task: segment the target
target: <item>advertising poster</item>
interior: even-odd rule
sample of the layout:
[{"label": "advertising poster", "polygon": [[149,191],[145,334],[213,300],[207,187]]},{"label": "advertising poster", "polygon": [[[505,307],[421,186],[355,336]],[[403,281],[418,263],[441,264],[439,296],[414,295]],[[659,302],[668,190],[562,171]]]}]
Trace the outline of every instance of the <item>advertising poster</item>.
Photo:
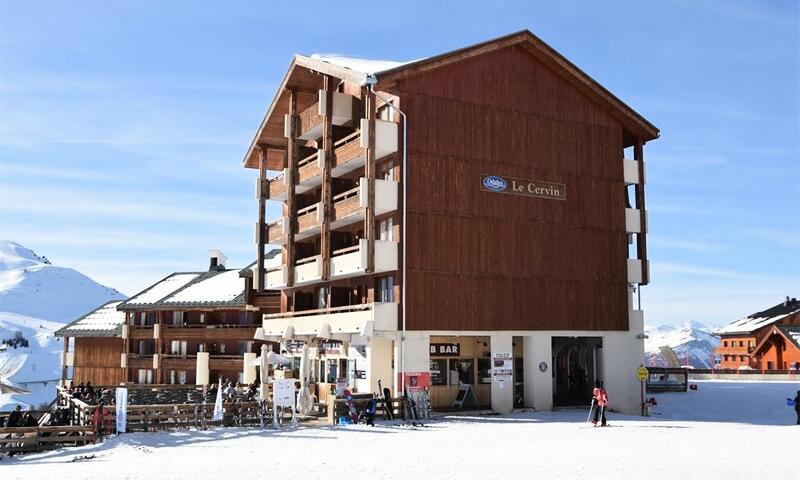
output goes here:
[{"label": "advertising poster", "polygon": [[[421,390],[430,386],[430,372],[405,372],[405,386],[408,391],[414,391]],[[401,385],[401,378],[398,373],[398,385]]]},{"label": "advertising poster", "polygon": [[295,381],[292,379],[275,379],[273,385],[273,401],[275,406],[282,407],[293,407],[295,402],[295,390],[294,385]]},{"label": "advertising poster", "polygon": [[513,357],[511,353],[495,353],[492,362],[493,376],[498,382],[500,388],[504,388],[506,382],[511,382],[513,375]]}]

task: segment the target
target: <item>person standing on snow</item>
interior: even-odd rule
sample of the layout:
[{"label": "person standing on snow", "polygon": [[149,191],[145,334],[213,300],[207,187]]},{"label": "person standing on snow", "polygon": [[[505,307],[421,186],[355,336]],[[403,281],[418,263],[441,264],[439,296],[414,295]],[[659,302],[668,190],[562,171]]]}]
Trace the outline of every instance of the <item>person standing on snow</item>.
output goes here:
[{"label": "person standing on snow", "polygon": [[594,413],[594,417],[592,420],[592,424],[596,426],[599,419],[601,422],[601,426],[604,427],[607,425],[605,411],[608,405],[608,396],[606,391],[603,386],[602,382],[598,382],[596,388],[594,388],[593,393],[596,406]]},{"label": "person standing on snow", "polygon": [[794,399],[794,408],[796,412],[797,418],[797,424],[800,425],[800,389],[797,393],[796,397]]}]

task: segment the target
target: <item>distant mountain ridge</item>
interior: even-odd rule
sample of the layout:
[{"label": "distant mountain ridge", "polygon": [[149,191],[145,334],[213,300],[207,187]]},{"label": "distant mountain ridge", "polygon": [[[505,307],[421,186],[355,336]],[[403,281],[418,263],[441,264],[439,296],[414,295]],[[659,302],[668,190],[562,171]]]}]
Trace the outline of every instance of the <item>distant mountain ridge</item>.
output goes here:
[{"label": "distant mountain ridge", "polygon": [[113,288],[104,286],[75,270],[54,265],[46,257],[38,255],[31,250],[11,241],[0,241],[0,312],[9,312],[59,322],[69,322],[100,304],[112,300],[126,297]]},{"label": "distant mountain ridge", "polygon": [[668,366],[668,362],[659,347],[669,346],[678,357],[681,365],[689,365],[695,368],[713,368],[713,352],[719,344],[719,338],[711,334],[718,327],[697,322],[689,322],[678,327],[667,325],[646,327],[644,333],[649,337],[645,341],[645,365],[650,366]]},{"label": "distant mountain ridge", "polygon": [[6,410],[13,404],[20,403],[36,407],[54,399],[56,380],[60,379],[60,356],[63,349],[62,339],[53,336],[55,330],[108,301],[127,298],[116,290],[102,285],[73,269],[53,265],[50,260],[17,243],[3,240],[0,244],[0,341],[12,338],[19,332],[27,341],[28,347],[7,346],[0,350],[0,380],[29,389],[31,394],[0,394],[0,410]]}]

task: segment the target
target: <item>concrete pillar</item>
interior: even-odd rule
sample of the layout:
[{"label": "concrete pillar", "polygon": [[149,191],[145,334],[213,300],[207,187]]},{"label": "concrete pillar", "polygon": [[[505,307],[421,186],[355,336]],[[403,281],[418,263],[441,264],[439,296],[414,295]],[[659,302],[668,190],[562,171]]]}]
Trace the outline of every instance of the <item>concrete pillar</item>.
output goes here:
[{"label": "concrete pillar", "polygon": [[[511,377],[508,377],[502,384],[492,371],[491,396],[491,402],[492,410],[499,413],[508,413],[512,411],[513,407],[513,397],[514,385]],[[508,355],[513,359],[513,338],[511,334],[500,332],[491,335],[490,339],[491,343],[491,358],[493,362],[497,354]]]},{"label": "concrete pillar", "polygon": [[609,396],[609,408],[615,411],[633,415],[641,414],[640,397],[640,383],[635,375],[637,369],[643,362],[643,356],[644,350],[643,339],[638,338],[643,332],[643,315],[637,313],[630,316],[630,322],[629,331],[611,333],[603,337],[603,347],[599,352],[599,379],[603,381]]},{"label": "concrete pillar", "polygon": [[391,339],[371,338],[367,345],[367,363],[368,367],[366,373],[369,384],[370,391],[374,393],[382,394],[381,390],[378,385],[378,380],[380,380],[382,386],[391,388],[393,381],[393,371],[392,367],[393,355],[393,343]]},{"label": "concrete pillar", "polygon": [[[407,331],[404,345],[405,355],[405,372],[430,372],[430,344],[429,335],[422,332],[414,331]],[[401,348],[401,342],[398,334],[398,338],[394,343],[394,385],[387,383],[383,386],[388,386],[393,388],[393,393],[400,395],[400,385],[398,382],[399,375],[402,369]]]},{"label": "concrete pillar", "polygon": [[[524,385],[524,406],[538,410],[552,410],[553,403],[552,362],[552,340],[550,335],[540,334],[523,337]],[[539,366],[543,361],[548,368],[543,372],[540,370]]]}]

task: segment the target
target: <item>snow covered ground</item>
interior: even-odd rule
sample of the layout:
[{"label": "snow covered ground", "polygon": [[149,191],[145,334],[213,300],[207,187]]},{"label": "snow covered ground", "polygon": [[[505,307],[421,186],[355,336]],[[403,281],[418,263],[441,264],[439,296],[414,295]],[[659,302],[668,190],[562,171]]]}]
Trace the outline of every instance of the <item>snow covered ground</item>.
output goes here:
[{"label": "snow covered ground", "polygon": [[417,429],[379,421],[377,426],[307,427],[292,430],[222,429],[207,432],[189,431],[171,433],[129,434],[109,439],[102,444],[7,459],[0,461],[0,477],[5,479],[42,478],[56,474],[59,479],[114,478],[157,478],[172,479],[217,477],[232,478],[379,478],[384,480],[418,478],[453,479],[559,479],[698,478],[724,469],[726,479],[758,478],[766,469],[778,478],[796,478],[800,465],[795,446],[800,430],[785,399],[800,390],[800,381],[786,383],[703,381],[696,392],[659,394],[654,416],[647,418],[609,414],[610,428],[592,428],[585,423],[587,411],[523,412],[502,416],[443,416]]}]

